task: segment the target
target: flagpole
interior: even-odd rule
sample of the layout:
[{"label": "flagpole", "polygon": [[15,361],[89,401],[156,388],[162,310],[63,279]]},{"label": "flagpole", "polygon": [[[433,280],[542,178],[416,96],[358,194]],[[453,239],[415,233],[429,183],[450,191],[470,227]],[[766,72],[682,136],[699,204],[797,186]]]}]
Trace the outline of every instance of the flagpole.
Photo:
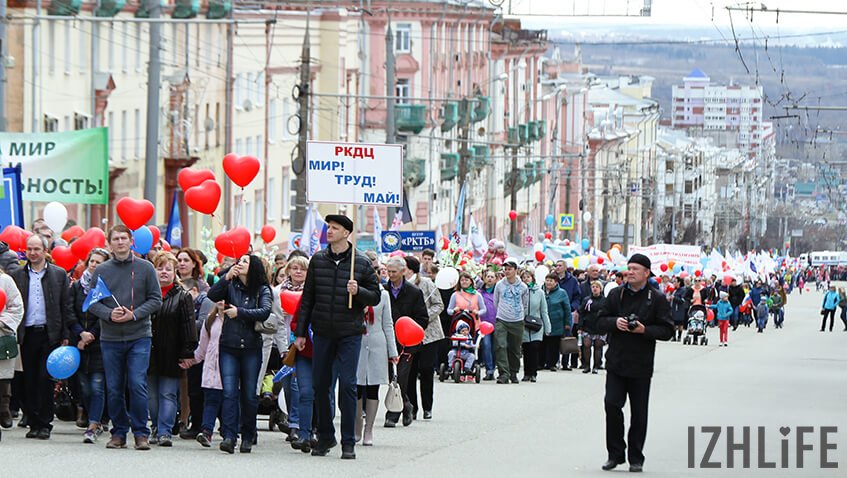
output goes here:
[{"label": "flagpole", "polygon": [[[353,231],[352,236],[352,246],[350,268],[350,280],[355,280],[354,269],[355,269],[356,247],[357,242],[356,238],[357,236],[356,231]],[[356,219],[356,212],[357,208],[355,206],[350,208],[352,210],[351,219],[355,229]],[[348,309],[353,309],[353,294],[348,292]]]}]

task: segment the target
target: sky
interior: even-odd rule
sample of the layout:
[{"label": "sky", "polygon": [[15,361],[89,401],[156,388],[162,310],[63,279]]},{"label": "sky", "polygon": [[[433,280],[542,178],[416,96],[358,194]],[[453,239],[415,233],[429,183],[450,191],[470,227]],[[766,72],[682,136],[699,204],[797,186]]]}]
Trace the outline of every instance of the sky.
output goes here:
[{"label": "sky", "polygon": [[[713,22],[722,27],[730,25],[730,13],[724,9],[727,5],[742,6],[747,3],[730,0],[652,0],[652,18],[619,17],[603,18],[599,15],[624,15],[628,11],[630,15],[636,14],[643,5],[643,0],[506,0],[502,7],[507,10],[511,1],[512,14],[519,15],[529,13],[534,16],[523,17],[525,23],[535,25],[543,24],[552,25],[558,23],[578,24],[591,23],[606,23],[692,25],[708,26]],[[847,15],[820,15],[784,13],[779,15],[779,27],[788,30],[847,30]],[[781,9],[847,12],[847,2],[839,0],[759,0],[751,3],[757,6],[764,4],[771,10]],[[777,27],[777,16],[773,13],[754,12],[752,21],[761,27]],[[736,24],[749,21],[747,12],[732,12],[732,19]],[[574,18],[574,13],[578,15],[593,15]]]}]

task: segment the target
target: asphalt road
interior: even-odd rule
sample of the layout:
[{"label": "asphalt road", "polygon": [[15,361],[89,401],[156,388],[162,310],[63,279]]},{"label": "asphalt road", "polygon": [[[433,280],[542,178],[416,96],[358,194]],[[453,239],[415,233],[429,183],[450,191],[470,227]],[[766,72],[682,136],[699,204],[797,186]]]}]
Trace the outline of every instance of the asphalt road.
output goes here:
[{"label": "asphalt road", "polygon": [[[105,437],[95,445],[81,444],[81,432],[70,423],[58,422],[51,441],[26,440],[22,429],[4,430],[0,451],[0,477],[46,476],[167,476],[334,476],[357,477],[439,476],[611,476],[599,469],[606,457],[604,441],[603,376],[561,371],[540,373],[538,383],[514,385],[436,383],[434,420],[418,421],[408,428],[376,429],[375,447],[357,447],[357,461],[340,461],[340,447],[320,459],[288,448],[281,433],[260,432],[259,444],[250,455],[225,455],[214,448],[204,449],[192,441],[177,440],[171,449],[154,448],[147,452],[105,449]],[[837,322],[833,332],[819,332],[820,293],[789,296],[785,329],[773,330],[771,323],[763,335],[744,327],[730,333],[730,347],[717,348],[717,329],[709,329],[709,346],[686,346],[679,343],[661,343],[657,352],[657,367],[652,386],[645,472],[655,476],[824,477],[847,476],[847,334]],[[743,426],[750,426],[750,468],[743,469],[742,452],[736,452],[734,468],[727,468],[726,434],[731,425],[739,442]],[[701,469],[700,462],[712,435],[699,431],[701,427],[724,427],[709,461],[721,463],[721,469]],[[838,427],[826,440],[838,446],[827,455],[839,468],[820,468],[820,428]],[[805,452],[803,469],[796,467],[796,427],[814,427],[804,439],[813,449]],[[761,469],[758,464],[758,427],[764,427],[764,459],[777,463],[775,469]],[[695,468],[688,468],[688,427],[695,427]],[[787,433],[788,468],[781,468],[782,426]]]}]

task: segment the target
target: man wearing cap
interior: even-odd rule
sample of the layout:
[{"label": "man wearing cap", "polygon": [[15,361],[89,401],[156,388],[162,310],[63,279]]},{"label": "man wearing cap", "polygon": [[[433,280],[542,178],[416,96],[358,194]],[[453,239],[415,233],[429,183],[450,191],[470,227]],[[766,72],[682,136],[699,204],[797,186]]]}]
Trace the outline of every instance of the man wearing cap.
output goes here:
[{"label": "man wearing cap", "polygon": [[512,257],[503,262],[505,277],[498,282],[494,290],[494,305],[497,310],[494,335],[495,345],[495,354],[498,371],[497,384],[519,383],[517,374],[520,368],[521,350],[524,327],[524,320],[529,301],[529,289],[517,276],[517,263]]},{"label": "man wearing cap", "polygon": [[650,259],[642,254],[634,254],[628,261],[628,276],[626,285],[615,289],[607,298],[599,314],[597,326],[600,334],[610,334],[609,345],[606,355],[606,391],[605,396],[607,461],[601,468],[608,471],[625,462],[627,444],[624,440],[624,422],[623,407],[628,396],[630,401],[631,419],[628,440],[628,459],[631,472],[641,472],[644,460],[643,449],[646,437],[649,392],[654,363],[656,340],[668,341],[673,335],[673,326],[669,304],[661,292],[648,284],[651,265]]},{"label": "man wearing cap", "polygon": [[[342,459],[354,459],[355,431],[357,396],[357,369],[362,337],[366,330],[364,322],[364,308],[378,304],[380,300],[379,281],[369,260],[362,254],[357,253],[348,239],[353,230],[353,223],[347,216],[329,214],[326,218],[328,248],[315,253],[310,262],[300,304],[295,345],[298,350],[303,350],[311,328],[313,348],[313,372],[318,440],[311,452],[313,456],[325,456],[336,443],[330,399],[333,363],[337,361],[339,370],[339,390],[341,415]],[[355,261],[354,277],[349,276],[351,261]],[[348,295],[352,295],[352,308],[348,308]]]}]

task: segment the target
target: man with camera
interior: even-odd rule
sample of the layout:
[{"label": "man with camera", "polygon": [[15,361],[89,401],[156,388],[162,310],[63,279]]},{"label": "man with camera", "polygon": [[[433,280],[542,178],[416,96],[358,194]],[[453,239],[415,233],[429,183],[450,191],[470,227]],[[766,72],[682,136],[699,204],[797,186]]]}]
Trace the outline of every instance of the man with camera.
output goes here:
[{"label": "man with camera", "polygon": [[643,448],[646,437],[649,393],[651,379],[653,372],[656,340],[668,341],[672,336],[674,328],[668,303],[663,294],[648,283],[651,265],[650,259],[642,254],[633,254],[628,261],[627,282],[610,292],[599,314],[597,326],[601,334],[609,334],[609,347],[606,354],[606,389],[605,396],[607,461],[601,468],[608,471],[624,463],[627,444],[624,440],[624,421],[623,408],[628,395],[630,403],[631,420],[628,438],[628,459],[631,472],[641,472],[644,460]]}]

